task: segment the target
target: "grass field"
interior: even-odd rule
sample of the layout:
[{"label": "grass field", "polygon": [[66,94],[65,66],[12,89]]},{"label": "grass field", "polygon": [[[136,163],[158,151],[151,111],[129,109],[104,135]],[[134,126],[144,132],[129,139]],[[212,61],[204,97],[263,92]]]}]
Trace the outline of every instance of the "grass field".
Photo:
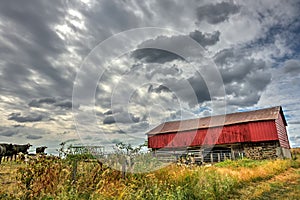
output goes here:
[{"label": "grass field", "polygon": [[58,159],[54,157],[47,157],[38,159],[33,161],[29,164],[14,162],[5,162],[0,165],[0,199],[300,199],[300,149],[292,150],[298,153],[295,160],[269,160],[257,161],[246,159],[234,161],[227,161],[210,166],[204,167],[171,165],[151,173],[137,174],[128,174],[123,179],[121,172],[106,168],[102,168],[96,163],[91,163],[79,162],[76,182],[72,181],[72,164],[66,160]]}]

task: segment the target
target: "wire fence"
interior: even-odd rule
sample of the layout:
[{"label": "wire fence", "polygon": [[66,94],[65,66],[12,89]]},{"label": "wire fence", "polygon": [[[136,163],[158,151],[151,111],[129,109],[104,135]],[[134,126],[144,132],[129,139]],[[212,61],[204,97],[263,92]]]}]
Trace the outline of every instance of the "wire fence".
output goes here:
[{"label": "wire fence", "polygon": [[160,161],[171,162],[175,162],[177,161],[185,163],[194,163],[198,164],[205,163],[214,163],[224,161],[229,159],[230,160],[234,160],[238,158],[242,158],[246,155],[242,152],[231,152],[231,150],[215,150],[211,151],[199,150],[188,150],[170,151],[164,150],[162,151],[158,150],[153,153],[155,157],[157,157]]}]

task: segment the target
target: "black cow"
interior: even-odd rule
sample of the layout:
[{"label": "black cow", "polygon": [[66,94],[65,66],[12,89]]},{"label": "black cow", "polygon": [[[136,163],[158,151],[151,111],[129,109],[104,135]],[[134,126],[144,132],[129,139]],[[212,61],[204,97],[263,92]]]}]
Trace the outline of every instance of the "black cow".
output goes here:
[{"label": "black cow", "polygon": [[17,153],[19,153],[22,152],[20,153],[28,154],[28,151],[29,149],[32,145],[28,143],[29,144],[21,145],[13,145],[13,146]]},{"label": "black cow", "polygon": [[36,154],[45,154],[45,149],[48,147],[44,146],[40,146],[42,147],[37,147],[36,150]]},{"label": "black cow", "polygon": [[0,143],[0,164],[2,160],[2,157],[6,157],[4,156],[11,157],[13,154],[13,145],[11,144],[2,143],[1,145]]},{"label": "black cow", "polygon": [[5,146],[0,144],[0,163],[1,165],[2,157],[5,155],[6,151],[6,147]]},{"label": "black cow", "polygon": [[13,146],[13,155],[16,161],[16,157],[19,153],[28,154],[28,150],[32,145],[28,143],[28,144],[23,145],[19,145],[15,144]]}]

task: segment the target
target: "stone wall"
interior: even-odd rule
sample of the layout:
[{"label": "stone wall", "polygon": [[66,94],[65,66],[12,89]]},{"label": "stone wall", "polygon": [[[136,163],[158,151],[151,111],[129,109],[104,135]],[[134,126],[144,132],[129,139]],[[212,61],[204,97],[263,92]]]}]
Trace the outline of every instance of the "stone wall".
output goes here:
[{"label": "stone wall", "polygon": [[248,143],[243,145],[245,156],[248,158],[257,160],[266,159],[272,159],[276,158],[281,157],[281,153],[277,150],[281,149],[279,145],[279,142],[265,142],[263,143]]},{"label": "stone wall", "polygon": [[283,157],[286,158],[287,158],[291,159],[292,157],[290,149],[285,148],[281,148]]}]

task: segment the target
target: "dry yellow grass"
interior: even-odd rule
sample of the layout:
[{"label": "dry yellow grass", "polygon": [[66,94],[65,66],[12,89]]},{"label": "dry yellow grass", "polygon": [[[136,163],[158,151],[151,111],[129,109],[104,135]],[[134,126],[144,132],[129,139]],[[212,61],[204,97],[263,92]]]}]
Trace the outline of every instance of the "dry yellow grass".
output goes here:
[{"label": "dry yellow grass", "polygon": [[291,152],[294,154],[300,154],[300,147],[296,148],[291,149]]},{"label": "dry yellow grass", "polygon": [[236,178],[239,182],[245,182],[254,181],[260,179],[265,179],[269,177],[271,177],[286,170],[290,167],[292,161],[288,160],[273,160],[275,161],[265,162],[267,163],[253,168],[241,167],[235,168],[231,167],[221,168],[215,168],[218,172],[225,175],[229,175]]},{"label": "dry yellow grass", "polygon": [[20,194],[22,191],[17,187],[16,186],[18,185],[16,177],[17,175],[17,171],[20,166],[21,165],[14,162],[2,162],[0,166],[0,186],[1,184],[0,190],[0,194],[7,193],[11,195]]},{"label": "dry yellow grass", "polygon": [[[274,199],[286,189],[298,199],[300,190],[296,185],[300,185],[300,168],[296,168],[300,162],[299,156],[297,166],[293,160],[279,160],[259,161],[245,160],[223,162],[218,165],[208,167],[186,166],[170,165],[157,171],[145,174],[128,174],[125,180],[121,178],[121,173],[112,169],[101,170],[98,164],[80,162],[78,166],[78,174],[76,184],[70,184],[71,168],[64,160],[44,160],[43,162],[37,161],[36,167],[31,167],[27,166],[23,163],[8,162],[0,165],[0,199],[11,197],[12,199],[24,197],[24,193],[27,192],[38,199],[52,197],[56,199],[87,199],[89,198],[96,199],[181,199],[188,195],[192,196],[191,199],[200,197],[190,195],[197,192],[202,194],[211,199],[259,199],[267,195],[271,196],[275,193]],[[41,175],[35,176],[29,191],[20,180],[20,174],[18,174],[19,182],[16,181],[17,171],[20,168],[37,172],[43,172],[47,170],[56,177],[47,177],[50,173],[41,173]],[[46,190],[41,189],[39,184],[46,186]],[[291,188],[286,184],[288,182],[291,184]],[[41,191],[38,193],[31,191]]]},{"label": "dry yellow grass", "polygon": [[[247,186],[238,191],[238,194],[234,195],[236,196],[231,198],[234,199],[288,199],[300,199],[300,194],[299,187],[298,187],[300,183],[300,169],[295,169],[291,168],[286,171],[280,174],[273,177],[272,179],[264,181],[256,182],[249,183]],[[279,192],[275,190],[280,190],[280,192]]]}]

